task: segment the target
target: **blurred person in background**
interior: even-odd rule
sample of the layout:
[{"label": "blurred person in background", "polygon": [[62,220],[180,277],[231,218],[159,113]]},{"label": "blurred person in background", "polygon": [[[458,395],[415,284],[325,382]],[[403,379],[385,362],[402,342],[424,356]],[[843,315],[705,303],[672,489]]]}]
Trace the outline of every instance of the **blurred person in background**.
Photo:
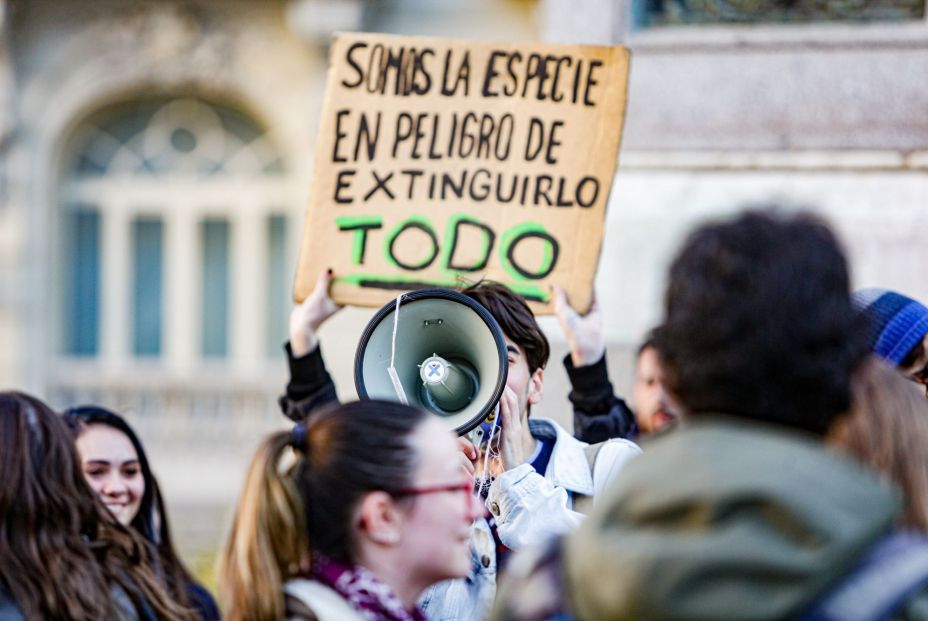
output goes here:
[{"label": "blurred person in background", "polygon": [[264,439],[249,468],[220,570],[220,594],[227,620],[234,621],[289,618],[324,621],[379,620],[425,621],[416,603],[424,588],[441,580],[466,576],[470,569],[470,528],[481,509],[470,478],[463,468],[457,441],[430,413],[398,403],[371,400],[322,407],[290,432],[279,432]]},{"label": "blurred person in background", "polygon": [[863,317],[851,305],[847,264],[836,239],[825,224],[809,215],[787,215],[773,211],[744,213],[731,221],[707,224],[691,234],[670,267],[664,321],[654,334],[665,372],[665,386],[683,412],[688,424],[650,445],[650,450],[628,467],[610,491],[609,497],[567,543],[563,558],[568,593],[578,619],[637,618],[780,619],[841,608],[841,594],[875,584],[854,606],[854,618],[865,618],[867,606],[884,605],[901,618],[923,618],[925,596],[917,581],[894,593],[896,569],[928,556],[923,539],[901,541],[892,536],[901,512],[898,494],[869,471],[825,448],[825,439],[834,422],[851,407],[853,376],[868,356]]},{"label": "blurred person in background", "polygon": [[645,341],[639,347],[636,359],[634,384],[632,398],[632,407],[640,435],[648,435],[669,429],[678,420],[663,384],[663,372],[659,353],[654,343],[653,336],[649,334]]},{"label": "blurred person in background", "polygon": [[158,554],[154,567],[155,573],[162,577],[173,598],[183,605],[194,609],[203,621],[219,620],[220,616],[215,601],[206,589],[196,581],[181,561],[174,547],[166,508],[157,483],[140,440],[124,418],[114,412],[98,406],[81,406],[65,410],[63,417],[75,436],[75,441],[86,481],[120,523],[135,530],[154,546]]},{"label": "blurred person in background", "polygon": [[854,403],[850,412],[837,420],[828,431],[827,441],[881,474],[884,478],[898,486],[903,494],[903,511],[898,520],[898,527],[928,533],[928,402],[916,387],[881,359],[872,356],[854,378]]},{"label": "blurred person in background", "polygon": [[662,385],[660,359],[650,333],[637,351],[630,409],[625,401],[616,395],[608,374],[605,352],[605,339],[603,317],[595,293],[589,311],[581,316],[569,303],[562,288],[554,286],[555,312],[567,341],[569,354],[562,360],[572,387],[568,397],[573,407],[575,436],[587,442],[595,443],[614,438],[634,439],[666,429],[676,420]]},{"label": "blurred person in background", "polygon": [[863,313],[868,322],[866,334],[871,351],[878,355],[894,366],[909,379],[924,386],[925,395],[928,396],[928,309],[923,304],[897,292],[876,288],[862,289],[854,293],[853,300],[856,308]]},{"label": "blurred person in background", "polygon": [[59,416],[40,400],[21,393],[0,393],[0,567],[0,620],[9,621],[28,619],[65,619],[81,621],[118,620],[166,620],[193,619],[192,613],[173,600],[156,578],[149,546],[137,532],[120,524],[86,483],[71,433]]},{"label": "blurred person in background", "polygon": [[750,211],[729,221],[706,224],[690,234],[671,266],[665,302],[665,319],[654,335],[661,356],[666,388],[685,420],[678,430],[658,438],[618,476],[584,524],[561,541],[513,561],[512,581],[503,589],[495,619],[541,619],[566,611],[583,621],[614,619],[843,619],[925,619],[928,576],[928,538],[894,531],[901,512],[898,494],[870,471],[825,446],[826,434],[852,403],[852,378],[868,355],[862,316],[851,306],[846,259],[827,225],[809,215],[787,215],[776,210]]}]

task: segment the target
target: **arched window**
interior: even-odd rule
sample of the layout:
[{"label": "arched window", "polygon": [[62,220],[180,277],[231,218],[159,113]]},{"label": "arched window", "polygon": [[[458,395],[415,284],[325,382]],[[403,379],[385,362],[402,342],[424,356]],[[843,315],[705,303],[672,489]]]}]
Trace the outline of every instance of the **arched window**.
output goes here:
[{"label": "arched window", "polygon": [[61,188],[63,214],[60,230],[63,290],[61,351],[67,357],[90,358],[117,369],[138,362],[183,372],[217,361],[247,369],[277,352],[283,339],[288,281],[288,186],[282,182],[286,167],[264,129],[247,116],[231,108],[197,99],[149,99],[102,109],[78,126],[68,143]]}]

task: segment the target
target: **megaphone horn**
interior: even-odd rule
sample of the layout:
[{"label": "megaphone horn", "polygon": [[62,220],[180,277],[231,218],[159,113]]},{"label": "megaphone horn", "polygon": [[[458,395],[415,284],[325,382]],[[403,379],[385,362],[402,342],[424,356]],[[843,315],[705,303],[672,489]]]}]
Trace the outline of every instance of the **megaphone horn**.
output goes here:
[{"label": "megaphone horn", "polygon": [[[505,338],[495,319],[481,304],[457,291],[437,288],[417,290],[403,295],[398,303],[390,302],[377,312],[363,331],[355,358],[355,384],[360,398],[399,400],[398,392],[412,405],[425,409],[439,416],[449,428],[462,435],[473,429],[492,413],[506,385],[508,362]],[[391,378],[391,361],[396,377]]]}]

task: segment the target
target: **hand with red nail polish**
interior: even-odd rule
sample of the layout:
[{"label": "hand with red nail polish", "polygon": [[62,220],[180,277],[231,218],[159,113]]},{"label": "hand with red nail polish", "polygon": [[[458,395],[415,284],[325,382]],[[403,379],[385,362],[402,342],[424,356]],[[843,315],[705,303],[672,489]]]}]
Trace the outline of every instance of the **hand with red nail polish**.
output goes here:
[{"label": "hand with red nail polish", "polygon": [[302,357],[315,349],[318,344],[318,338],[317,333],[322,324],[331,316],[344,306],[335,303],[328,293],[335,274],[329,269],[320,275],[313,290],[302,303],[296,306],[291,312],[289,320],[289,333],[291,350],[294,358]]}]

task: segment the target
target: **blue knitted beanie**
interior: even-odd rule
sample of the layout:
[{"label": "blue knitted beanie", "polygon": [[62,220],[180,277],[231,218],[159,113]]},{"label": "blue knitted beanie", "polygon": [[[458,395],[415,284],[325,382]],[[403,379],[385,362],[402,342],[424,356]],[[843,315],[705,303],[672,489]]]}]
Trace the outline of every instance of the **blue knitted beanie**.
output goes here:
[{"label": "blue knitted beanie", "polygon": [[928,308],[916,301],[901,294],[885,289],[872,288],[858,291],[853,294],[853,302],[856,309],[864,314],[869,320],[868,342],[872,351],[897,366],[901,363],[906,356],[924,337],[928,331]]}]

